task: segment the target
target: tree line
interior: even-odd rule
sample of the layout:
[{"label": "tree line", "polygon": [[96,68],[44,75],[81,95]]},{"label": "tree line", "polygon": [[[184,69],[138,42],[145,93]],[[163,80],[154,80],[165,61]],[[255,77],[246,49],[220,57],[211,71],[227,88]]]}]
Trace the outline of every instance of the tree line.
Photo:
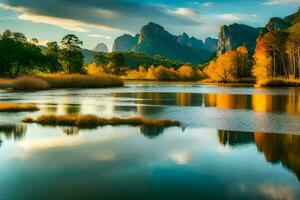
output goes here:
[{"label": "tree line", "polygon": [[35,70],[38,70],[46,72],[54,72],[63,71],[69,73],[81,73],[83,69],[83,56],[80,50],[83,43],[79,39],[76,35],[70,34],[63,37],[61,41],[61,46],[59,46],[57,42],[48,42],[46,51],[43,54],[42,51],[37,44],[38,44],[38,40],[35,38],[28,40],[24,34],[19,32],[13,32],[7,29],[0,37],[0,75],[10,77],[15,77],[20,74],[24,74],[31,73]]}]

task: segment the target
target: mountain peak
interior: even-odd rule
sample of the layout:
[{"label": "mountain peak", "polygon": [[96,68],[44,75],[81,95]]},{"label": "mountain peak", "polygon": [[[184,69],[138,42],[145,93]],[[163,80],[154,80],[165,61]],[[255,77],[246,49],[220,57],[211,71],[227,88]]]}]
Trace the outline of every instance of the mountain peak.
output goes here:
[{"label": "mountain peak", "polygon": [[98,43],[94,49],[93,50],[97,52],[102,52],[107,53],[108,52],[108,48],[106,44],[102,43]]}]

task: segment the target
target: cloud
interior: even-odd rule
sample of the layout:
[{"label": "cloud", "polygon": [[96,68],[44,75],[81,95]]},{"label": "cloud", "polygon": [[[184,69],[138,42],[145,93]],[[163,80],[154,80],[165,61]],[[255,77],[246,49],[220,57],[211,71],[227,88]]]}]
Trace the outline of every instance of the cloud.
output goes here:
[{"label": "cloud", "polygon": [[213,7],[213,3],[211,2],[206,2],[202,4],[204,7],[211,8]]},{"label": "cloud", "polygon": [[219,17],[227,21],[229,21],[236,22],[241,20],[242,19],[238,16],[234,14],[226,13],[227,14],[223,14],[219,15]]},{"label": "cloud", "polygon": [[224,20],[225,24],[226,22],[230,22],[233,23],[248,20],[246,21],[252,20],[256,20],[258,17],[258,15],[254,14],[250,14],[234,13],[225,13],[223,14],[218,15],[216,16],[223,20]]},{"label": "cloud", "polygon": [[295,5],[300,4],[300,0],[269,0],[263,3],[265,5]]},{"label": "cloud", "polygon": [[34,15],[27,13],[23,13],[25,14],[20,14],[18,17],[19,19],[24,20],[31,21],[37,23],[43,23],[58,26],[65,29],[77,32],[88,32],[88,30],[84,28],[81,28],[85,25],[75,20],[58,18],[56,17],[45,16],[39,15]]},{"label": "cloud", "polygon": [[111,39],[111,37],[109,36],[98,34],[88,34],[88,37],[96,38],[107,39]]},{"label": "cloud", "polygon": [[[187,8],[173,8],[165,5],[151,4],[137,1],[119,0],[103,0],[99,1],[91,0],[53,0],[49,1],[33,0],[4,0],[0,7],[12,10],[19,14],[19,19],[31,21],[37,23],[45,23],[58,26],[70,30],[80,32],[87,32],[89,27],[98,28],[104,28],[112,30],[120,30],[128,32],[135,32],[139,31],[140,27],[151,21],[172,26],[173,25],[198,25],[200,24],[199,20],[195,20],[194,18],[200,15],[194,10]],[[170,12],[171,9],[174,12]]]}]

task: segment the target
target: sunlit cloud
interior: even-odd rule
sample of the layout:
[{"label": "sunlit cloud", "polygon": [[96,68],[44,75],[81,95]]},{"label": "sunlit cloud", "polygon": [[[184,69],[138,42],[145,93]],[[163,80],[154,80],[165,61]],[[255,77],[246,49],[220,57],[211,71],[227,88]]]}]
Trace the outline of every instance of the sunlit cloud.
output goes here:
[{"label": "sunlit cloud", "polygon": [[181,165],[185,165],[189,163],[192,159],[192,153],[188,151],[178,151],[171,153],[170,157],[176,164]]},{"label": "sunlit cloud", "polygon": [[29,21],[36,23],[42,23],[57,26],[61,27],[61,28],[77,32],[88,32],[88,30],[84,28],[83,29],[84,24],[74,20],[69,19],[65,19],[53,17],[37,15],[25,14],[20,14],[18,17],[19,19]]},{"label": "sunlit cloud", "polygon": [[297,198],[295,198],[295,194],[294,192],[290,187],[281,185],[267,184],[263,184],[259,186],[259,191],[265,196],[269,199],[280,199],[293,200]]},{"label": "sunlit cloud", "polygon": [[238,16],[234,14],[226,13],[227,14],[223,14],[219,15],[219,17],[227,21],[229,21],[236,22],[241,20],[242,19]]},{"label": "sunlit cloud", "polygon": [[88,34],[88,37],[96,38],[107,39],[111,39],[111,37],[109,36],[98,34]]},{"label": "sunlit cloud", "polygon": [[263,3],[265,5],[295,5],[300,4],[300,0],[269,0]]}]

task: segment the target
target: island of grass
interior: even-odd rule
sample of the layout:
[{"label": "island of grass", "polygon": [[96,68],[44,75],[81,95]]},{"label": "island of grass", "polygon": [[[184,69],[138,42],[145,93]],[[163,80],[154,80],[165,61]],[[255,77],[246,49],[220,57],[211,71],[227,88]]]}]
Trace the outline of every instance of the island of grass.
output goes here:
[{"label": "island of grass", "polygon": [[7,103],[0,103],[0,112],[29,112],[38,111],[39,109],[36,105],[30,104],[23,104]]},{"label": "island of grass", "polygon": [[128,125],[137,126],[141,125],[159,127],[164,128],[162,127],[180,126],[180,122],[166,119],[155,119],[140,117],[120,118],[116,117],[107,119],[108,118],[101,118],[94,115],[78,115],[73,114],[69,115],[58,115],[60,116],[52,115],[42,115],[35,119],[26,116],[23,120],[24,123],[34,123],[47,126],[73,126],[84,129],[85,128],[95,128],[99,126],[110,125]]}]

